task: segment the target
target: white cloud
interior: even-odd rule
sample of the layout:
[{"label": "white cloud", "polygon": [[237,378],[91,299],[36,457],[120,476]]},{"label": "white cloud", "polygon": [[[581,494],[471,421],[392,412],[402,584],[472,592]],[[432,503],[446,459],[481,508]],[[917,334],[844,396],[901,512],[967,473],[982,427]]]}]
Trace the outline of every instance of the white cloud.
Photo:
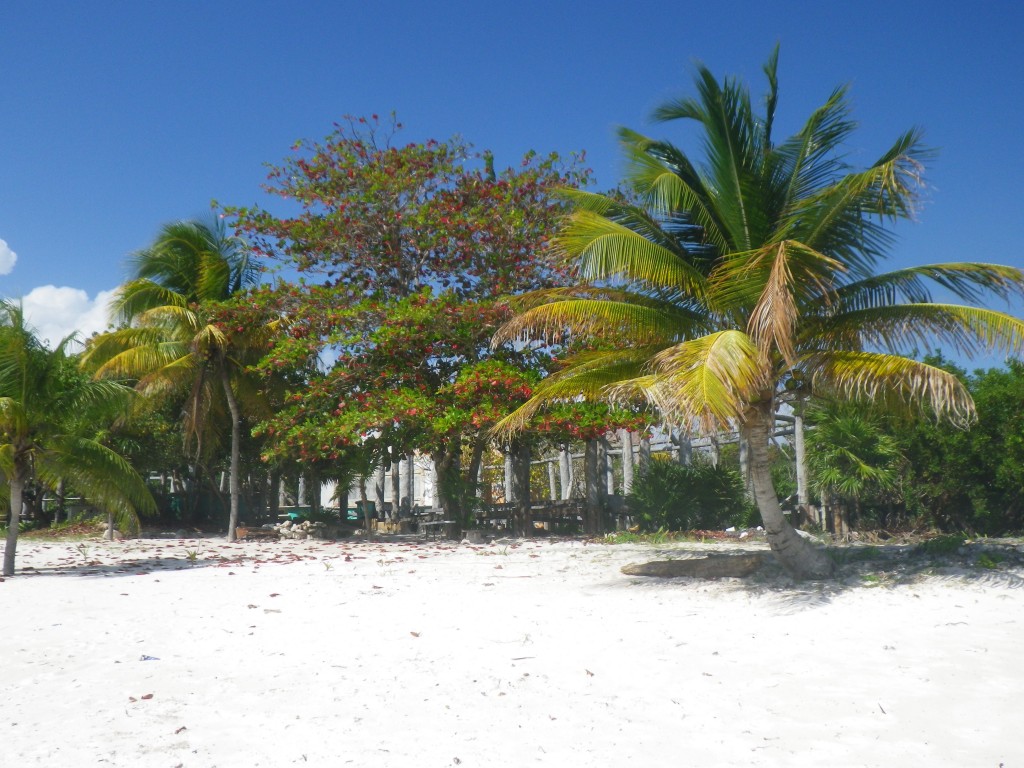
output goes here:
[{"label": "white cloud", "polygon": [[77,331],[82,341],[94,333],[104,331],[108,325],[108,305],[114,291],[101,291],[92,300],[84,290],[68,287],[46,285],[34,289],[21,300],[26,320],[37,332],[38,337],[51,347],[68,335]]},{"label": "white cloud", "polygon": [[5,275],[10,273],[13,269],[17,259],[17,255],[2,238],[0,240],[0,275]]}]

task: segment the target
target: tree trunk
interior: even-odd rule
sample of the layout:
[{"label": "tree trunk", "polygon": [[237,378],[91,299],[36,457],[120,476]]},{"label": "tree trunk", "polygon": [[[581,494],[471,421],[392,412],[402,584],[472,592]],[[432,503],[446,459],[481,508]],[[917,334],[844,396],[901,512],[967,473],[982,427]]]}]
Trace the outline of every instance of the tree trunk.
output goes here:
[{"label": "tree trunk", "polygon": [[229,487],[230,491],[230,509],[227,539],[230,543],[236,540],[236,528],[238,524],[239,508],[239,502],[241,423],[241,416],[239,407],[232,390],[229,373],[226,368],[221,367],[222,382],[232,421],[230,469]]},{"label": "tree trunk", "polygon": [[602,526],[602,505],[599,448],[599,443],[597,439],[587,439],[585,445],[584,467],[585,481],[585,497],[586,503],[584,525],[584,532],[590,535],[594,535],[601,532]]},{"label": "tree trunk", "polygon": [[449,538],[460,539],[466,522],[462,499],[462,486],[460,445],[457,440],[454,446],[449,445],[439,448],[430,454],[437,474],[437,488],[438,498],[445,520],[451,520],[452,524],[446,534]]},{"label": "tree trunk", "polygon": [[550,501],[557,501],[559,497],[557,478],[557,472],[553,461],[548,461],[547,465],[549,492],[549,497]]},{"label": "tree trunk", "polygon": [[747,438],[749,447],[751,480],[754,498],[762,518],[770,547],[784,569],[795,578],[827,578],[834,574],[834,563],[825,551],[800,536],[785,518],[778,500],[771,477],[768,443],[773,420],[771,402],[751,405],[744,415],[744,422],[741,426],[741,437]]},{"label": "tree trunk", "polygon": [[400,504],[395,511],[395,518],[396,520],[403,516],[409,516],[415,499],[415,459],[413,453],[408,453],[401,462],[404,470],[402,475]]},{"label": "tree trunk", "polygon": [[720,458],[720,444],[717,435],[711,435],[709,438],[709,450],[712,466],[717,468],[719,466]]},{"label": "tree trunk", "polygon": [[510,455],[513,461],[512,484],[515,505],[514,524],[514,532],[521,537],[529,537],[533,531],[531,507],[530,469],[531,453],[529,445],[525,440],[515,440],[510,447]]},{"label": "tree trunk", "polygon": [[13,576],[15,568],[15,556],[23,501],[25,478],[28,472],[16,456],[13,474],[8,478],[10,497],[10,513],[3,564],[3,576]]},{"label": "tree trunk", "polygon": [[369,536],[372,532],[372,521],[374,516],[371,514],[366,492],[366,479],[363,475],[359,477],[360,506],[363,516],[365,533]]},{"label": "tree trunk", "polygon": [[[391,485],[391,512],[386,517],[390,519],[397,518],[398,511],[401,499],[401,487],[402,465],[401,457],[396,448],[392,448]],[[378,519],[381,519],[380,510],[378,510]]]},{"label": "tree trunk", "polygon": [[677,444],[677,460],[680,465],[685,466],[689,466],[692,462],[692,455],[693,449],[689,433],[679,429],[672,434],[672,441]]},{"label": "tree trunk", "polygon": [[645,435],[641,438],[638,453],[638,465],[637,467],[638,473],[641,477],[647,473],[651,463],[651,445],[649,436]]},{"label": "tree trunk", "polygon": [[374,475],[374,499],[377,510],[383,510],[385,502],[386,480],[386,470],[383,460],[376,467]]}]

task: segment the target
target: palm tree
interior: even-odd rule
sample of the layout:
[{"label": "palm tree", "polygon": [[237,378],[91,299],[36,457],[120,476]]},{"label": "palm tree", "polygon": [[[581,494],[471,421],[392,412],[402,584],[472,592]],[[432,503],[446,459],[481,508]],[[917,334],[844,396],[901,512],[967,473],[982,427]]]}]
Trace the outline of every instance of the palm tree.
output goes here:
[{"label": "palm tree", "polygon": [[704,162],[694,161],[677,146],[624,129],[619,133],[629,163],[626,194],[566,193],[576,206],[553,245],[577,269],[578,286],[532,293],[520,301],[522,312],[499,332],[496,342],[524,336],[558,337],[570,333],[601,338],[603,347],[571,357],[563,369],[543,382],[532,399],[499,426],[505,430],[521,427],[544,402],[581,396],[611,399],[645,396],[672,422],[706,433],[737,427],[749,445],[752,489],[772,550],[794,576],[828,576],[834,568],[828,555],[796,534],[783,515],[770,477],[768,445],[781,392],[809,385],[812,392],[891,405],[929,404],[939,414],[965,424],[974,416],[972,399],[954,375],[907,357],[924,341],[946,342],[967,355],[980,346],[1015,353],[1024,348],[1024,322],[988,308],[933,302],[934,286],[968,303],[1022,292],[1024,275],[1020,269],[973,262],[913,267],[878,275],[876,267],[893,241],[887,225],[912,215],[918,197],[924,150],[917,129],[904,134],[868,168],[854,170],[844,161],[843,146],[854,130],[845,89],[838,88],[795,135],[776,145],[772,132],[778,93],[776,49],[764,69],[769,85],[764,115],[756,114],[747,88],[732,78],[719,83],[704,66],[696,71],[696,96],[669,101],[654,112],[655,120],[695,122],[702,132]]},{"label": "palm tree", "polygon": [[[860,516],[862,500],[872,494],[877,495],[893,490],[898,486],[903,458],[897,438],[883,427],[876,415],[857,405],[843,403],[817,406],[808,414],[815,427],[807,432],[807,445],[810,450],[809,467],[813,485],[821,496],[824,520],[835,533],[841,533],[848,524],[847,504],[852,503],[856,517]],[[831,505],[833,514],[830,520],[828,513]]]},{"label": "palm tree", "polygon": [[63,480],[87,497],[91,504],[114,518],[123,530],[138,529],[138,512],[155,512],[155,504],[145,482],[121,456],[79,429],[68,429],[81,413],[123,404],[132,391],[117,382],[84,380],[75,377],[74,363],[66,351],[74,336],[63,339],[53,351],[46,348],[26,324],[21,307],[4,301],[0,306],[0,466],[9,489],[10,514],[3,565],[3,576],[13,576],[20,515],[26,483],[35,480],[46,486],[55,487]]},{"label": "palm tree", "polygon": [[152,245],[132,256],[134,279],[119,288],[112,305],[118,329],[102,335],[88,345],[83,362],[95,367],[97,377],[136,378],[138,392],[155,397],[189,392],[184,412],[186,444],[194,445],[197,458],[202,454],[213,416],[226,404],[231,426],[229,541],[234,541],[239,512],[242,403],[252,406],[260,400],[259,390],[243,373],[260,347],[259,329],[231,326],[221,320],[226,301],[258,283],[260,271],[242,240],[227,236],[221,223],[211,226],[196,221],[179,221],[164,226]]}]

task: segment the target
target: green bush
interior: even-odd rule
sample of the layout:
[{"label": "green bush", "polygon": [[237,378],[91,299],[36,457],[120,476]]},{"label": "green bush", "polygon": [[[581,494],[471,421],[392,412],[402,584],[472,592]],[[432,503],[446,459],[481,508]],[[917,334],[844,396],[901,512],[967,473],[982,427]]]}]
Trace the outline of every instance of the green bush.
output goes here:
[{"label": "green bush", "polygon": [[733,469],[713,466],[708,461],[698,461],[686,467],[670,461],[654,461],[642,476],[635,481],[627,503],[642,531],[670,530],[674,531],[722,529],[733,525],[744,526],[757,517],[756,513],[746,498],[740,474]]}]

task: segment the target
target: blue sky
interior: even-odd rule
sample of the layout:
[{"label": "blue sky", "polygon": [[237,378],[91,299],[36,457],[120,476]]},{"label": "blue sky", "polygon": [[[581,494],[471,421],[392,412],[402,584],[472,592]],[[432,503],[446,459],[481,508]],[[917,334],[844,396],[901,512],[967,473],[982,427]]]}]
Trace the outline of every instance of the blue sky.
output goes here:
[{"label": "blue sky", "polygon": [[694,61],[704,61],[717,75],[738,74],[762,93],[761,66],[776,42],[781,44],[778,134],[795,129],[837,84],[849,83],[860,130],[849,150],[852,161],[868,164],[903,131],[917,124],[940,153],[928,169],[929,196],[917,223],[900,225],[893,265],[976,259],[1024,266],[1020,237],[1024,183],[1024,49],[1019,42],[1024,13],[1016,2],[951,3],[896,0],[851,3],[677,2],[369,2],[154,2],[6,0],[0,10],[0,235],[0,296],[24,298],[37,326],[51,338],[76,326],[93,331],[103,319],[98,303],[124,278],[125,255],[145,245],[165,221],[209,214],[211,200],[240,205],[264,201],[259,188],[267,163],[281,160],[297,138],[322,138],[341,115],[397,112],[410,140],[461,134],[479,149],[492,148],[499,164],[512,164],[527,150],[585,151],[600,188],[614,186],[620,172],[615,126],[628,125],[697,150],[691,136],[676,126],[651,126],[646,116],[663,99],[689,92]]}]

